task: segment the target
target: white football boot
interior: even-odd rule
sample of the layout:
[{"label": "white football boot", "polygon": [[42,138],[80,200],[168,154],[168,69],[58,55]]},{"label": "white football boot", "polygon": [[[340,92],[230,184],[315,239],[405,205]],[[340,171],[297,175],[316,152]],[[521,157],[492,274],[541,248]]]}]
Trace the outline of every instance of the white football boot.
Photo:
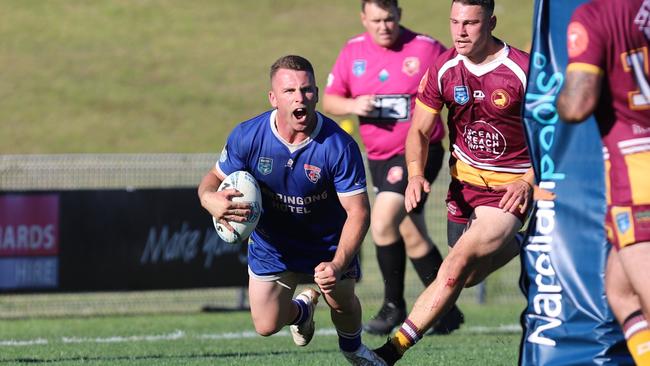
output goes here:
[{"label": "white football boot", "polygon": [[362,343],[357,350],[353,352],[342,352],[345,357],[352,365],[365,366],[387,366],[387,363],[374,352],[368,348]]},{"label": "white football boot", "polygon": [[314,311],[320,295],[317,291],[311,288],[308,288],[295,297],[297,299],[301,299],[308,305],[309,311],[308,318],[303,323],[289,326],[294,342],[297,346],[305,346],[312,340],[315,330],[315,324],[313,319],[314,315]]}]

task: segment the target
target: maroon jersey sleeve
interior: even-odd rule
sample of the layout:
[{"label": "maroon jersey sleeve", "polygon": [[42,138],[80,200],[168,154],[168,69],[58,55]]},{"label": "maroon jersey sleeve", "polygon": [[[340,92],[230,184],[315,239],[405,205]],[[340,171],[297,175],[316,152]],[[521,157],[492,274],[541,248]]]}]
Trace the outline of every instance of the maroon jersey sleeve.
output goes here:
[{"label": "maroon jersey sleeve", "polygon": [[[441,63],[437,62],[431,66],[424,76],[420,83],[417,96],[416,103],[433,113],[439,113],[441,110],[444,104],[438,81],[439,71],[438,66]],[[445,58],[442,54],[438,60]]]},{"label": "maroon jersey sleeve", "polygon": [[595,114],[601,127],[601,132],[605,133],[611,124],[617,121],[628,124],[636,123],[650,127],[650,73],[648,69],[650,25],[647,20],[650,15],[650,10],[644,0],[628,0],[622,2],[595,0],[578,7],[574,13],[567,32],[569,63],[567,71],[580,71],[600,74],[604,77],[603,87],[598,108]]},{"label": "maroon jersey sleeve", "polygon": [[607,39],[603,31],[604,27],[591,27],[590,24],[594,24],[596,19],[600,17],[593,3],[585,3],[576,9],[567,30],[567,46],[569,59],[569,63],[583,63],[597,68],[589,68],[587,65],[584,69],[588,71],[598,72],[602,73],[605,68],[605,56],[603,51],[607,43]]}]

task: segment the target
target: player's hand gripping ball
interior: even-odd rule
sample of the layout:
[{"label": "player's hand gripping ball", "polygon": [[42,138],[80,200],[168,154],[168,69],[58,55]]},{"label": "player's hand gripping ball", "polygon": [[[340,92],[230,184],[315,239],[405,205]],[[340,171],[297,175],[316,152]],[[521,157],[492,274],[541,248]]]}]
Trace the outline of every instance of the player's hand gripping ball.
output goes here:
[{"label": "player's hand gripping ball", "polygon": [[239,243],[243,240],[248,238],[257,225],[262,212],[262,201],[260,188],[255,178],[249,173],[245,171],[236,171],[227,176],[219,186],[218,191],[231,188],[241,192],[243,196],[233,198],[232,202],[246,202],[251,204],[250,214],[245,222],[238,222],[230,221],[228,222],[233,228],[235,232],[232,232],[213,217],[213,223],[218,234],[223,241],[234,244]]}]

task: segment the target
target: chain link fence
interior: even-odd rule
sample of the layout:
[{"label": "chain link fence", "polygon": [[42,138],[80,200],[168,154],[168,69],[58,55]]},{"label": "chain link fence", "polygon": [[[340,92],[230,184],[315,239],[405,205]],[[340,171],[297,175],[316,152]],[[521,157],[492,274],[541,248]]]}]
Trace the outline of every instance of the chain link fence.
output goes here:
[{"label": "chain link fence", "polygon": [[[85,189],[127,189],[189,187],[196,187],[205,173],[213,166],[218,157],[217,153],[204,154],[72,154],[50,155],[0,155],[0,191],[11,191]],[[204,310],[236,309],[246,307],[245,290],[234,288],[212,289],[68,294],[0,294],[0,318],[10,318],[36,316],[49,316],[156,313],[165,312],[192,312]],[[518,257],[506,266],[490,276],[486,285],[464,290],[459,302],[522,303],[526,303],[517,286],[520,268]],[[448,169],[444,165],[427,201],[426,211],[429,234],[446,256],[446,211],[444,199],[449,181]],[[376,263],[374,246],[368,234],[362,249],[362,268],[364,276],[358,287],[358,293],[364,307],[379,308],[383,299],[383,287],[380,273]],[[406,302],[411,305],[423,288],[412,267],[408,264],[406,278]]]}]

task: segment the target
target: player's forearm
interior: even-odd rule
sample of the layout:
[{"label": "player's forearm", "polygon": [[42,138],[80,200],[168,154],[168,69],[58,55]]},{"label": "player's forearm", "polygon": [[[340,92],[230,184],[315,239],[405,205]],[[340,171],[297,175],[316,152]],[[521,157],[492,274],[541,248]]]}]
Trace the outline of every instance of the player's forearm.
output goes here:
[{"label": "player's forearm", "polygon": [[568,72],[564,86],[557,99],[557,108],[560,118],[566,122],[571,123],[578,123],[583,121],[595,111],[600,95],[602,77],[597,74],[579,71]]},{"label": "player's forearm", "polygon": [[423,136],[421,132],[416,129],[411,128],[409,131],[406,142],[405,156],[407,164],[408,176],[409,178],[415,176],[424,176],[424,171],[425,163],[427,159],[429,141],[428,136]]},{"label": "player's forearm", "polygon": [[206,174],[201,181],[197,190],[198,196],[202,204],[205,208],[204,195],[207,192],[215,192],[218,188],[221,183],[221,179],[216,175],[214,169]]},{"label": "player's forearm", "polygon": [[353,114],[354,99],[332,94],[325,94],[323,98],[323,111],[328,114],[335,115],[346,115]]},{"label": "player's forearm", "polygon": [[367,195],[364,194],[363,203],[357,207],[351,209],[347,209],[347,218],[344,224],[338,246],[332,262],[337,264],[338,267],[343,270],[348,267],[353,258],[359,251],[369,228],[370,220],[370,211],[367,199]]},{"label": "player's forearm", "polygon": [[416,105],[413,118],[407,136],[405,150],[405,155],[408,173],[408,177],[419,176],[423,176],[425,164],[427,160],[429,140],[431,134],[436,120],[436,115],[427,111]]}]

